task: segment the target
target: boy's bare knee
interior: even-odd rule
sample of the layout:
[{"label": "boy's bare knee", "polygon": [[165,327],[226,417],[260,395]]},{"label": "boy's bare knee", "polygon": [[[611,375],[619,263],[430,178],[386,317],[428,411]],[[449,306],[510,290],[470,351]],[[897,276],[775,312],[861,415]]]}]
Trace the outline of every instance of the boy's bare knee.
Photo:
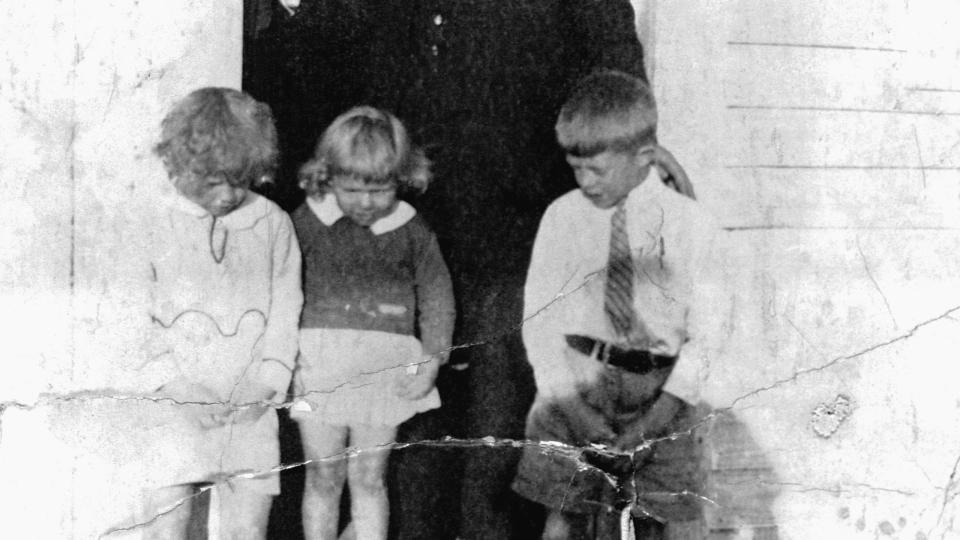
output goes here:
[{"label": "boy's bare knee", "polygon": [[551,511],[547,516],[542,537],[542,540],[566,540],[570,539],[571,528],[569,523],[561,512]]}]

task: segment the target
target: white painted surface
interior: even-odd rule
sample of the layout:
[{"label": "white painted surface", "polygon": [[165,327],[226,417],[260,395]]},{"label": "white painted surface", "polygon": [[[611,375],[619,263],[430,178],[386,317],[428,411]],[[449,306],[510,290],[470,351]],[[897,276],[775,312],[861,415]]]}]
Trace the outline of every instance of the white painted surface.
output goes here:
[{"label": "white painted surface", "polygon": [[[715,363],[703,390],[715,406],[733,405],[776,468],[782,492],[775,507],[781,538],[957,538],[960,440],[960,367],[957,362],[960,308],[960,62],[960,4],[948,1],[891,2],[721,0],[706,2],[652,2],[652,48],[656,53],[653,78],[661,115],[661,142],[675,153],[691,175],[700,199],[729,228],[730,253],[740,262],[741,297],[725,358]],[[817,435],[811,427],[812,411],[842,395],[853,401],[854,411],[828,439]]]},{"label": "white painted surface", "polygon": [[[109,367],[131,360],[136,351],[129,338],[138,331],[129,317],[128,291],[122,279],[131,262],[126,258],[132,200],[149,197],[157,178],[151,147],[157,138],[160,118],[172,102],[197,86],[240,86],[242,9],[240,0],[166,0],[116,1],[42,0],[4,2],[0,9],[0,141],[0,216],[0,325],[3,329],[4,356],[0,368],[0,401],[36,407],[30,411],[14,406],[3,413],[0,457],[0,536],[7,538],[92,538],[134,511],[132,493],[115,465],[138,448],[110,447],[111,433],[90,416],[101,412],[99,403],[47,405],[46,398],[109,386]],[[81,453],[80,447],[104,447],[115,463]]]}]

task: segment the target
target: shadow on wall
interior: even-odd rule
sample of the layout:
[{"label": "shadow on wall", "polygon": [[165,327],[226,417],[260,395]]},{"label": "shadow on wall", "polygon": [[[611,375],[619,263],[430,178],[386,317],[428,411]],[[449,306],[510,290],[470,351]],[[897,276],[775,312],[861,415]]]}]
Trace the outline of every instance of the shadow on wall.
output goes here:
[{"label": "shadow on wall", "polygon": [[778,478],[764,452],[752,437],[749,427],[731,410],[715,410],[701,402],[697,408],[702,418],[713,414],[703,433],[703,465],[706,471],[706,483],[704,495],[708,500],[704,506],[704,518],[709,531],[707,540],[729,540],[751,538],[755,540],[771,540],[779,538],[778,529],[774,519],[773,506],[779,492]]}]

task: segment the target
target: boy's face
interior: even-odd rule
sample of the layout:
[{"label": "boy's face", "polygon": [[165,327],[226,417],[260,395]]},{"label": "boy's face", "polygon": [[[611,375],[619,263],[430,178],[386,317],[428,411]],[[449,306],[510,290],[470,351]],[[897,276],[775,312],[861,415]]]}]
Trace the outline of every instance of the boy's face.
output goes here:
[{"label": "boy's face", "polygon": [[181,195],[203,208],[212,215],[216,217],[223,217],[241,206],[247,196],[249,185],[236,186],[229,183],[223,174],[204,177],[193,175],[185,175],[174,180],[174,184]]},{"label": "boy's face", "polygon": [[630,191],[643,181],[652,162],[652,146],[626,152],[608,150],[589,157],[579,157],[568,154],[566,159],[572,168],[581,191],[596,207],[603,209],[610,208],[616,205],[628,195]]},{"label": "boy's face", "polygon": [[396,185],[392,183],[382,184],[371,184],[366,182],[361,178],[350,176],[337,176],[330,182],[331,191],[343,213],[356,223],[362,226],[370,226],[379,219],[390,214],[396,205]]}]

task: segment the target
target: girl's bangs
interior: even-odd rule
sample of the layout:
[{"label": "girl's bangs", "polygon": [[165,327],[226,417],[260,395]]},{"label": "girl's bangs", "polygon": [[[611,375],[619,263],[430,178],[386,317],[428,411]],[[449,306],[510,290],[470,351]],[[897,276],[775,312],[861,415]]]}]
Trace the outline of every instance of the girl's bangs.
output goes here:
[{"label": "girl's bangs", "polygon": [[374,137],[357,137],[348,148],[338,149],[343,151],[333,153],[336,159],[331,160],[329,172],[331,176],[346,175],[361,178],[367,183],[374,184],[385,184],[395,182],[398,157],[391,144],[387,141]]}]

